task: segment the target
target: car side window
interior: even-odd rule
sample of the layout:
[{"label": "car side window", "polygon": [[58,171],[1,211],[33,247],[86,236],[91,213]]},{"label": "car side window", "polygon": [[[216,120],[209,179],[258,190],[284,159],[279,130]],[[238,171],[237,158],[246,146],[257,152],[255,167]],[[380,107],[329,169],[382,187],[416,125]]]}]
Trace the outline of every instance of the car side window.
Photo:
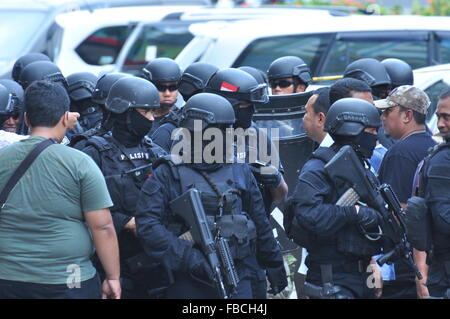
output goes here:
[{"label": "car side window", "polygon": [[420,34],[416,37],[410,34],[406,37],[399,33],[398,37],[391,35],[385,36],[379,33],[377,34],[363,33],[359,34],[353,33],[350,37],[344,34],[339,34],[331,49],[320,75],[324,76],[331,75],[341,75],[349,63],[362,58],[374,58],[378,60],[382,60],[386,58],[398,58],[403,60],[410,64],[413,69],[426,66],[428,65],[428,41],[425,34]]},{"label": "car side window", "polygon": [[141,33],[131,47],[127,55],[122,68],[122,72],[136,73],[142,69],[149,61],[157,57],[165,57],[174,59],[187,43],[192,40],[193,36],[188,30],[189,24],[179,25],[180,26],[170,25],[152,25],[144,27]]},{"label": "car side window", "polygon": [[280,57],[289,55],[301,57],[314,73],[317,66],[329,43],[334,36],[334,34],[329,33],[327,34],[297,35],[291,36],[282,36],[259,39],[252,42],[241,54],[234,63],[232,67],[247,66],[251,66],[259,69],[265,71],[267,70],[271,62]]},{"label": "car side window", "polygon": [[431,85],[426,89],[425,88],[425,93],[429,96],[431,103],[427,111],[426,121],[430,121],[431,119],[435,113],[437,107],[437,103],[439,99],[439,96],[447,90],[450,89],[450,85],[441,80],[438,81]]},{"label": "car side window", "polygon": [[92,65],[106,65],[115,63],[117,57],[123,45],[134,26],[123,25],[123,26],[106,27],[96,31],[86,38],[75,50],[82,60],[86,63]]},{"label": "car side window", "polygon": [[438,48],[439,52],[438,52],[440,59],[439,63],[450,63],[450,32],[436,32],[437,36],[438,44]]}]

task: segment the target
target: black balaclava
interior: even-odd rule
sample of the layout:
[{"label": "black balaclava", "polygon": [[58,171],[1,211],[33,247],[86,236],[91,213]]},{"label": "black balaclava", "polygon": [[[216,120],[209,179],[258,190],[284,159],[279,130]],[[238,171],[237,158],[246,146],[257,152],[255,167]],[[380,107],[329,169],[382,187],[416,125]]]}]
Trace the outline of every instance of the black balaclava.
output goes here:
[{"label": "black balaclava", "polygon": [[134,109],[130,109],[126,112],[121,114],[113,114],[113,122],[112,135],[120,142],[127,147],[133,147],[138,145],[145,136],[150,130],[152,126],[152,121],[146,118]]},{"label": "black balaclava", "polygon": [[371,158],[373,154],[374,149],[375,149],[378,137],[375,135],[364,131],[357,136],[347,136],[331,135],[336,144],[331,148],[335,151],[338,151],[342,146],[346,145],[350,145],[361,159],[362,160]]},{"label": "black balaclava", "polygon": [[372,157],[375,148],[377,143],[378,138],[377,135],[373,134],[363,131],[354,142],[355,146],[354,148],[357,153],[362,157],[366,159],[368,159]]},{"label": "black balaclava", "polygon": [[246,108],[239,108],[239,104],[248,104],[249,102],[226,97],[225,97],[232,105],[235,113],[236,121],[234,124],[234,128],[241,128],[246,129],[250,127],[251,125],[253,116],[255,109],[253,104]]}]

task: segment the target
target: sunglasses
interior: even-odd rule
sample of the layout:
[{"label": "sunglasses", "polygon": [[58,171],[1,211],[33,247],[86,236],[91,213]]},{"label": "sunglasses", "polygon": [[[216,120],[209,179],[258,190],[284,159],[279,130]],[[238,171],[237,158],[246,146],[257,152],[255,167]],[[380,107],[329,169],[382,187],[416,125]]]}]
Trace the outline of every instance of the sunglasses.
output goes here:
[{"label": "sunglasses", "polygon": [[178,90],[178,86],[177,84],[165,85],[159,84],[155,84],[156,87],[159,92],[166,92],[164,91],[169,90],[171,92]]},{"label": "sunglasses", "polygon": [[294,82],[286,80],[272,80],[274,81],[270,81],[270,85],[272,89],[275,89],[278,85],[281,88],[286,88],[294,84]]}]

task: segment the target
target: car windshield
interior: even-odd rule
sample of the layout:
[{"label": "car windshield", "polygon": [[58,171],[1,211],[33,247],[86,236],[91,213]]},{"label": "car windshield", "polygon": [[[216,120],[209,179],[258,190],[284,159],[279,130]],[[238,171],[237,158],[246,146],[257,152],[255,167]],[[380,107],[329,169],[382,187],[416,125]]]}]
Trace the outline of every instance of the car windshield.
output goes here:
[{"label": "car windshield", "polygon": [[40,24],[45,20],[47,14],[43,11],[36,11],[28,10],[30,11],[18,10],[0,10],[0,44],[1,48],[0,53],[0,60],[9,60],[17,58],[31,41],[31,40],[39,29]]}]

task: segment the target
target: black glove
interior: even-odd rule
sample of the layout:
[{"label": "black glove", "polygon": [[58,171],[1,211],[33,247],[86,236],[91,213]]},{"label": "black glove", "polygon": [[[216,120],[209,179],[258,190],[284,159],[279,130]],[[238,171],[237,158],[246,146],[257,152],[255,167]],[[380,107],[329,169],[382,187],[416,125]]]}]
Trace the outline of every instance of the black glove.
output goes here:
[{"label": "black glove", "polygon": [[267,166],[261,166],[257,164],[254,164],[250,165],[252,173],[257,181],[259,183],[269,188],[275,188],[279,186],[281,182],[281,174],[279,170],[274,166],[273,165]]},{"label": "black glove", "polygon": [[360,207],[356,217],[357,223],[358,223],[364,228],[368,228],[373,227],[379,225],[381,216],[379,212],[376,210],[369,207],[361,206]]},{"label": "black glove", "polygon": [[270,284],[270,288],[268,292],[271,294],[275,295],[281,292],[286,288],[288,284],[286,271],[284,265],[279,266],[281,267],[275,268],[269,268],[265,271],[267,271],[267,278]]},{"label": "black glove", "polygon": [[215,280],[214,273],[211,267],[203,253],[197,249],[193,248],[190,253],[188,257],[187,264],[187,270],[189,274],[192,278],[205,284],[210,286],[214,286]]}]

